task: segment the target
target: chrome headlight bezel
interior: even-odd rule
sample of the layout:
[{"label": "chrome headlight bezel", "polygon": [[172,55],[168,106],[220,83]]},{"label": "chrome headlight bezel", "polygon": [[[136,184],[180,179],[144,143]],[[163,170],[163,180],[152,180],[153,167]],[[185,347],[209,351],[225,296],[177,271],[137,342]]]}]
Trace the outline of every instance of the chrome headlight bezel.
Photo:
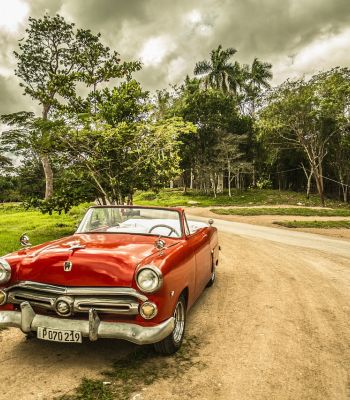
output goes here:
[{"label": "chrome headlight bezel", "polygon": [[[153,293],[157,291],[162,287],[163,283],[163,276],[160,270],[156,266],[152,265],[145,265],[138,270],[135,278],[137,286],[142,293]],[[143,282],[142,278],[145,278],[145,274],[147,274],[147,271],[154,279],[154,285],[148,287],[143,285],[142,282]]]},{"label": "chrome headlight bezel", "polygon": [[7,283],[11,278],[11,274],[12,272],[10,264],[4,259],[2,258],[0,258],[0,285]]}]

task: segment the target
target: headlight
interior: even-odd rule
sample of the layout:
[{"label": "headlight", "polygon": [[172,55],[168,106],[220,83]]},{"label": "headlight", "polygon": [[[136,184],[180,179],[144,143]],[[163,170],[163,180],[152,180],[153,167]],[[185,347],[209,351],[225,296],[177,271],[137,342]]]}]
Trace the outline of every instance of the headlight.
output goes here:
[{"label": "headlight", "polygon": [[6,283],[10,280],[11,276],[11,268],[8,262],[4,259],[0,259],[0,284],[2,284]]},{"label": "headlight", "polygon": [[139,289],[143,292],[148,293],[152,293],[158,290],[162,286],[163,278],[160,270],[156,267],[151,265],[146,266],[141,268],[137,273],[136,278],[136,282]]}]

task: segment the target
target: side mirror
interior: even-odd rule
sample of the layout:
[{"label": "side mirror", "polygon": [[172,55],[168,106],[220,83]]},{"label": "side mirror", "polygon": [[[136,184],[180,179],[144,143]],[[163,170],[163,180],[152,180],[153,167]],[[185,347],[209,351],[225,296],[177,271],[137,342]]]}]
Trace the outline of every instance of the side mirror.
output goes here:
[{"label": "side mirror", "polygon": [[213,219],[209,219],[208,222],[210,226],[212,226],[214,222],[214,220]]},{"label": "side mirror", "polygon": [[26,233],[25,233],[21,235],[20,239],[20,243],[23,247],[27,247],[31,246],[31,244],[29,238]]}]

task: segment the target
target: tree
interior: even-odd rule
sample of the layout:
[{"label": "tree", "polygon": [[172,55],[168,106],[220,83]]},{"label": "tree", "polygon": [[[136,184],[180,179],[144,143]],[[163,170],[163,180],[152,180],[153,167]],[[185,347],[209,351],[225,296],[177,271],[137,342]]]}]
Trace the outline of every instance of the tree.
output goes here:
[{"label": "tree", "polygon": [[[19,41],[19,51],[14,52],[17,62],[17,68],[15,73],[22,81],[20,85],[24,88],[24,94],[28,95],[41,105],[43,125],[66,102],[76,99],[76,82],[81,81],[95,90],[98,83],[107,81],[112,78],[127,76],[133,71],[140,68],[139,63],[125,63],[121,64],[117,52],[112,52],[100,42],[100,34],[93,35],[90,30],[79,29],[75,31],[73,23],[66,22],[63,17],[56,15],[52,17],[45,15],[42,19],[29,18],[29,26],[26,30],[26,38]],[[44,140],[45,146],[36,149],[44,170],[46,182],[45,199],[50,198],[53,194],[53,172],[50,158],[52,151],[51,146],[52,138],[46,130]]]},{"label": "tree", "polygon": [[[187,78],[184,84],[174,100],[173,105],[169,112],[182,117],[185,120],[193,123],[197,128],[197,134],[187,135],[180,140],[183,142],[181,153],[182,156],[181,167],[184,171],[183,178],[184,186],[195,187],[206,193],[212,192],[216,196],[220,182],[228,163],[222,163],[224,146],[222,146],[223,140],[227,135],[233,137],[234,134],[241,135],[247,133],[247,125],[242,117],[239,115],[237,101],[235,97],[218,89],[212,89],[202,90],[197,79],[191,79]],[[234,148],[230,149],[234,152]]]},{"label": "tree", "polygon": [[350,117],[349,113],[350,107],[350,69],[346,68],[336,68],[324,74],[324,84],[322,90],[326,107],[330,109],[329,114],[333,121],[334,133],[329,151],[330,165],[334,171],[335,179],[339,181],[342,192],[343,201],[348,202],[349,198],[350,176]]},{"label": "tree", "polygon": [[11,165],[12,165],[11,161],[9,157],[5,155],[0,153],[0,170]]},{"label": "tree", "polygon": [[97,121],[93,122],[94,128],[72,129],[66,132],[64,138],[67,148],[66,152],[68,158],[72,163],[71,168],[84,176],[84,180],[89,181],[96,191],[103,204],[111,203],[124,204],[127,197],[128,203],[132,203],[133,194],[135,190],[158,189],[179,173],[180,149],[179,135],[191,132],[195,129],[193,125],[182,121],[181,118],[173,118],[153,123],[148,121],[134,122],[121,122],[112,127]]},{"label": "tree", "polygon": [[242,67],[242,71],[244,86],[245,93],[248,103],[250,103],[250,111],[253,116],[256,108],[256,101],[261,94],[264,89],[270,89],[270,85],[269,81],[271,80],[273,76],[271,71],[272,67],[272,64],[265,62],[261,62],[258,58],[254,58],[251,66],[247,65]]},{"label": "tree", "polygon": [[238,135],[233,133],[223,132],[219,141],[214,149],[217,155],[218,161],[221,165],[221,169],[227,171],[227,179],[228,193],[229,197],[232,197],[232,183],[235,178],[236,180],[236,186],[239,190],[241,186],[240,182],[242,173],[251,171],[251,163],[247,162],[245,158],[245,154],[242,150],[242,144],[246,142],[248,136],[243,134]]},{"label": "tree", "polygon": [[302,149],[308,162],[310,172],[314,177],[322,206],[325,206],[324,181],[324,161],[329,151],[329,147],[337,132],[344,132],[349,125],[348,116],[350,93],[349,79],[345,80],[343,85],[339,84],[337,77],[341,70],[337,69],[316,75],[309,80],[287,81],[269,94],[266,105],[259,115],[259,125],[261,132],[270,136],[272,141],[281,146],[282,142],[291,149],[298,148]]},{"label": "tree", "polygon": [[233,65],[230,61],[231,57],[237,52],[234,48],[230,48],[223,50],[220,44],[217,49],[211,51],[210,57],[209,61],[205,60],[196,63],[194,73],[196,76],[201,75],[205,75],[202,79],[206,88],[219,89],[226,93],[229,92],[236,94],[241,81],[240,80],[240,66],[236,61]]}]

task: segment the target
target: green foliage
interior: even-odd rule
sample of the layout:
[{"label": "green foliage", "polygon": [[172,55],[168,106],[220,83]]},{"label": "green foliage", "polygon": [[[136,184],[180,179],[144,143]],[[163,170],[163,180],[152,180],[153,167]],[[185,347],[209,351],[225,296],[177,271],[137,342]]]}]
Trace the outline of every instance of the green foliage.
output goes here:
[{"label": "green foliage", "polygon": [[[266,205],[296,205],[300,203],[305,206],[315,206],[319,205],[319,198],[315,195],[311,195],[309,199],[306,198],[305,194],[291,191],[283,191],[264,189],[250,189],[243,191],[235,189],[232,190],[232,197],[228,196],[227,192],[223,194],[217,194],[216,198],[205,194],[195,190],[187,190],[185,194],[181,189],[165,189],[158,192],[137,192],[134,197],[134,203],[140,205],[179,206],[190,206],[194,205],[202,207],[219,206],[252,206],[257,205],[261,206]],[[344,203],[341,203],[327,199],[327,205],[334,208],[345,207]]]},{"label": "green foliage", "polygon": [[266,143],[273,143],[275,147],[291,150],[301,149],[308,163],[308,170],[314,176],[321,202],[324,206],[324,164],[328,153],[336,136],[348,134],[349,120],[348,108],[350,104],[350,70],[337,68],[327,72],[315,75],[309,80],[288,81],[272,91],[266,99],[266,105],[259,114],[258,128],[260,132],[260,138]]},{"label": "green foliage", "polygon": [[240,145],[245,141],[249,123],[246,118],[239,115],[237,100],[230,95],[216,89],[201,90],[197,81],[187,79],[178,96],[170,109],[175,114],[181,116],[184,120],[192,122],[197,128],[197,134],[184,136],[181,140],[183,144],[181,150],[181,168],[185,170],[184,179],[186,186],[189,186],[190,174],[194,175],[196,187],[208,192],[212,190],[216,193],[218,177],[227,166],[228,161],[241,161],[245,154]]},{"label": "green foliage", "polygon": [[97,111],[100,119],[104,121],[113,128],[121,122],[137,122],[145,119],[147,113],[150,109],[149,98],[149,93],[142,90],[141,86],[135,79],[130,81],[122,82],[119,87],[115,87],[111,90],[106,88],[101,92],[96,95],[97,99]]},{"label": "green foliage", "polygon": [[273,222],[274,224],[282,226],[288,228],[307,228],[330,229],[350,229],[350,221],[345,220],[347,221],[277,221]]},{"label": "green foliage", "polygon": [[56,95],[69,100],[76,96],[76,83],[80,81],[95,88],[98,83],[109,81],[112,78],[120,78],[140,68],[140,63],[121,63],[117,52],[111,50],[102,44],[100,34],[95,35],[89,30],[79,29],[75,31],[75,24],[66,22],[62,16],[58,15],[52,16],[47,15],[37,19],[30,17],[25,39],[19,42],[19,51],[14,52],[18,62],[15,74],[23,80],[24,92],[43,105],[43,116],[45,120],[52,107],[60,107],[61,105]]},{"label": "green foliage", "polygon": [[75,161],[70,167],[81,172],[86,180],[94,186],[98,195],[104,201],[122,203],[127,196],[131,197],[136,189],[143,190],[160,188],[179,173],[180,149],[179,136],[194,132],[195,128],[192,124],[183,122],[181,118],[174,117],[154,123],[150,122],[120,122],[114,127],[102,124],[98,122],[94,123],[94,129],[86,128],[79,130],[71,130],[65,133],[64,140],[67,146],[68,157]]},{"label": "green foliage", "polygon": [[86,204],[80,207],[72,209],[70,213],[62,215],[55,214],[51,215],[43,214],[37,211],[26,211],[23,207],[16,204],[4,205],[0,205],[0,255],[4,255],[20,248],[19,239],[21,235],[25,232],[29,235],[32,244],[35,245],[64,236],[71,234],[76,230],[75,226],[81,219],[87,206]]},{"label": "green foliage", "polygon": [[256,185],[256,187],[259,189],[272,189],[272,184],[271,180],[265,177],[261,177],[257,180]]},{"label": "green foliage", "polygon": [[87,88],[92,87],[93,92],[89,96],[88,109],[92,112],[96,112],[96,93],[97,85],[113,78],[130,78],[132,73],[141,68],[140,62],[127,62],[121,63],[117,52],[111,50],[102,44],[100,34],[94,35],[90,30],[76,29],[74,24],[66,22],[64,18],[59,15],[52,16],[46,15],[42,18],[29,18],[29,26],[26,30],[26,37],[19,42],[19,50],[14,52],[17,62],[16,74],[22,81],[20,85],[24,88],[24,94],[28,95],[42,106],[42,114],[39,118],[32,113],[23,112],[2,116],[2,122],[11,126],[11,130],[2,138],[2,146],[13,152],[25,154],[30,152],[39,159],[43,167],[46,181],[45,198],[47,202],[54,194],[54,164],[55,153],[60,150],[59,146],[61,142],[57,133],[65,123],[67,116],[61,113],[85,105],[77,93],[77,82],[83,83]]},{"label": "green foliage", "polygon": [[202,79],[206,88],[210,87],[225,92],[237,92],[237,86],[241,83],[239,79],[240,75],[240,68],[238,63],[232,64],[229,59],[238,51],[233,48],[223,49],[220,44],[217,49],[211,51],[210,57],[210,61],[205,60],[203,61],[197,62],[194,71],[194,75],[205,75]]}]

